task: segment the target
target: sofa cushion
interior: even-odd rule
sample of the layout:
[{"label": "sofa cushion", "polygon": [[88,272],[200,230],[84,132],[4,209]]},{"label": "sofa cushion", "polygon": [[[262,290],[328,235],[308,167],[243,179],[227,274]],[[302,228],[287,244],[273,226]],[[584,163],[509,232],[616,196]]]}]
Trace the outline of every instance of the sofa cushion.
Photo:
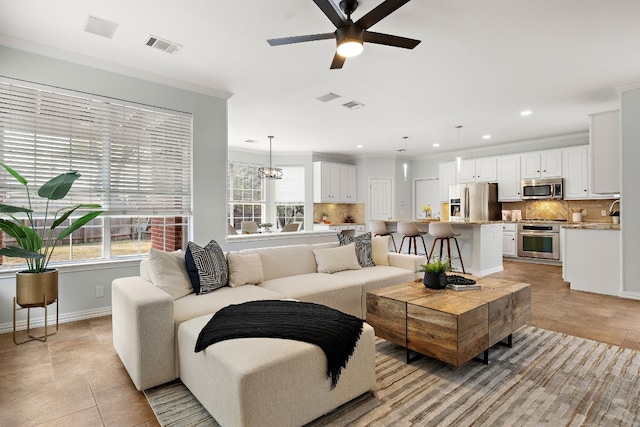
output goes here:
[{"label": "sofa cushion", "polygon": [[356,269],[360,269],[361,267],[356,256],[355,247],[355,242],[348,245],[335,248],[321,249],[313,249],[317,265],[317,271],[320,273],[332,273],[345,270]]},{"label": "sofa cushion", "polygon": [[326,305],[330,307],[344,312],[362,318],[362,286],[360,282],[333,274],[315,273],[279,278],[262,282],[259,286],[294,299]]},{"label": "sofa cushion", "polygon": [[236,287],[251,284],[260,284],[263,280],[263,273],[261,259],[257,253],[251,253],[227,252],[227,258],[229,270],[229,286]]},{"label": "sofa cushion", "polygon": [[215,240],[212,240],[203,248],[193,242],[188,242],[188,247],[185,262],[194,289],[198,295],[207,293],[227,285],[228,281],[228,266],[224,254],[222,250]]},{"label": "sofa cushion", "polygon": [[165,252],[153,248],[149,249],[148,266],[149,276],[153,284],[171,295],[174,300],[181,298],[193,292],[192,286],[188,276],[184,260],[184,254],[182,250],[178,250],[174,252]]},{"label": "sofa cushion", "polygon": [[240,251],[242,253],[255,253],[259,254],[262,262],[263,276],[263,280],[269,280],[281,277],[291,276],[316,272],[316,262],[311,245],[294,245],[275,247],[248,249]]},{"label": "sofa cushion", "polygon": [[174,302],[174,319],[176,327],[184,321],[207,314],[211,315],[222,308],[232,304],[236,304],[249,301],[264,300],[274,300],[285,299],[284,295],[268,289],[259,286],[249,285],[234,288],[228,287],[223,287],[204,295],[189,295]]},{"label": "sofa cushion", "polygon": [[371,232],[369,232],[359,236],[353,237],[340,233],[337,234],[339,242],[341,246],[355,243],[356,256],[361,267],[370,267],[375,266],[372,256]]},{"label": "sofa cushion", "polygon": [[389,266],[389,244],[390,236],[381,236],[373,237],[371,241],[372,251],[372,257],[375,265]]}]

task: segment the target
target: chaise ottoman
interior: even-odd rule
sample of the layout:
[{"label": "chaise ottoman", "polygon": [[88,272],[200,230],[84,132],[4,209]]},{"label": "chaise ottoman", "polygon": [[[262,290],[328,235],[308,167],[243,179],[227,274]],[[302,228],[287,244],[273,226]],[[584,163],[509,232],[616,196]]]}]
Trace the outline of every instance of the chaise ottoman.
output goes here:
[{"label": "chaise ottoman", "polygon": [[335,388],[331,389],[331,380],[327,375],[327,359],[320,347],[300,341],[272,338],[243,338],[219,342],[198,353],[193,352],[200,331],[210,319],[208,314],[182,323],[178,329],[178,339],[180,366],[180,379],[221,426],[300,426],[375,388],[375,349],[373,328],[365,323],[355,349]]}]

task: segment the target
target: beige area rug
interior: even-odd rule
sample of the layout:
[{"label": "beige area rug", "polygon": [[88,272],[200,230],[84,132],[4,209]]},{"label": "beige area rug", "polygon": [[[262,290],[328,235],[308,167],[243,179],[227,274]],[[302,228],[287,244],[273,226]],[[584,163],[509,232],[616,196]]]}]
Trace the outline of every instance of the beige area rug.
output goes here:
[{"label": "beige area rug", "polygon": [[[473,361],[457,369],[427,357],[405,364],[405,349],[380,339],[376,340],[376,390],[359,398],[312,422],[310,426],[564,426],[640,426],[640,355],[637,351],[527,326],[514,334],[514,348],[497,345],[491,349],[489,366]],[[162,426],[218,426],[180,381],[144,391]]]}]

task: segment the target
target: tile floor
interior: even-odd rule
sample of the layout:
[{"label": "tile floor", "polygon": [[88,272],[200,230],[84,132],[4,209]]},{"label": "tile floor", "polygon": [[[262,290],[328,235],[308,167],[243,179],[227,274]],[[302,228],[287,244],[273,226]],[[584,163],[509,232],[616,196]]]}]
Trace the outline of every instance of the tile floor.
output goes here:
[{"label": "tile floor", "polygon": [[[11,333],[0,335],[0,426],[154,426],[158,424],[143,394],[135,389],[111,344],[111,318],[107,316],[60,325],[60,331],[45,343],[33,342],[17,346],[13,344]],[[568,284],[561,280],[561,267],[505,261],[505,271],[491,276],[510,280],[523,281],[532,284],[532,312],[531,325],[640,350],[640,300],[630,300],[570,290]]]}]

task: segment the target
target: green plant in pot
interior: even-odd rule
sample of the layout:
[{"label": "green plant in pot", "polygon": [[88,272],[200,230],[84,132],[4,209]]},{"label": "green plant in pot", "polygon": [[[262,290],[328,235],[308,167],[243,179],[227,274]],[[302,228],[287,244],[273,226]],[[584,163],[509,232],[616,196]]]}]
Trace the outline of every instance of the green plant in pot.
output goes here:
[{"label": "green plant in pot", "polygon": [[420,272],[424,272],[423,282],[425,287],[433,289],[444,289],[447,285],[447,279],[446,272],[451,270],[451,259],[446,259],[444,260],[434,256],[427,264],[422,264],[418,271]]},{"label": "green plant in pot", "polygon": [[[70,236],[75,231],[102,213],[98,204],[77,204],[53,210],[49,205],[51,200],[61,200],[66,196],[73,184],[81,176],[76,170],[63,173],[46,182],[39,189],[36,195],[46,200],[41,226],[36,224],[32,207],[32,200],[27,180],[7,165],[0,163],[3,168],[25,187],[29,208],[8,205],[0,203],[0,214],[10,219],[0,219],[0,230],[17,241],[15,246],[7,246],[0,248],[0,256],[24,258],[28,269],[16,273],[16,301],[22,308],[47,305],[57,299],[58,291],[57,269],[47,268],[58,241]],[[59,232],[55,231],[75,212],[86,209],[92,210],[75,220]]]}]

